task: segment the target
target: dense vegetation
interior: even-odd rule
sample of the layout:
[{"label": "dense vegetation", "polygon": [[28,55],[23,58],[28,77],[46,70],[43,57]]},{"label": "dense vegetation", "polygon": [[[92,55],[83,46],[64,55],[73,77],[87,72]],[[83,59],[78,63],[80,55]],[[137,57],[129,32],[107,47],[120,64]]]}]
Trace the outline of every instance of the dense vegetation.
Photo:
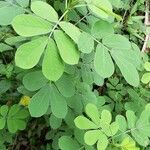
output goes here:
[{"label": "dense vegetation", "polygon": [[150,150],[150,93],[149,89],[150,73],[150,65],[148,53],[141,52],[144,41],[146,42],[145,52],[150,46],[149,42],[145,40],[145,36],[150,33],[150,28],[144,24],[145,14],[147,10],[146,0],[43,0],[0,0],[0,71],[0,150],[71,150]]}]

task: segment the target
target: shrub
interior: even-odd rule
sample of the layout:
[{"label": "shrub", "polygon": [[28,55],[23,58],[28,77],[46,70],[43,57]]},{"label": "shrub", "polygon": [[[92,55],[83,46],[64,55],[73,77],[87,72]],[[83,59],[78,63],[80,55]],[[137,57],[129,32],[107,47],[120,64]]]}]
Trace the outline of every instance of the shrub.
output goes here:
[{"label": "shrub", "polygon": [[48,150],[52,149],[73,150],[79,150],[83,149],[88,150],[132,150],[149,149],[150,127],[150,106],[149,101],[150,95],[148,82],[150,81],[149,73],[145,73],[145,69],[150,72],[149,59],[149,55],[140,51],[144,37],[148,30],[143,23],[143,14],[145,10],[144,0],[139,0],[135,2],[128,0],[61,0],[7,0],[5,1],[0,1],[0,37],[1,41],[0,46],[0,74],[1,78],[0,85],[0,106],[0,149],[35,149]]}]

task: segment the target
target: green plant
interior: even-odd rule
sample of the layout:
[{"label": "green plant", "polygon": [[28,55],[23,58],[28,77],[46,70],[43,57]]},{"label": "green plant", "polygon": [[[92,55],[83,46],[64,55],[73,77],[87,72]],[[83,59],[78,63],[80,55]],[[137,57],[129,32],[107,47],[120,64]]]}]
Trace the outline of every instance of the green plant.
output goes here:
[{"label": "green plant", "polygon": [[1,114],[0,118],[1,116],[0,121],[1,122],[0,129],[6,128],[5,127],[5,126],[7,122],[7,127],[9,131],[9,132],[14,133],[18,130],[24,130],[26,127],[26,119],[29,115],[28,112],[25,108],[21,108],[21,107],[17,105],[13,105],[9,110],[8,106],[4,105],[2,107],[1,105],[0,112],[0,116]]},{"label": "green plant", "polygon": [[[6,138],[2,139],[0,145],[0,149],[30,149],[34,150],[38,149],[43,150],[57,149],[68,150],[93,150],[97,149],[116,150],[136,150],[140,149],[145,150],[149,150],[149,124],[148,120],[150,91],[148,87],[140,82],[143,74],[143,66],[145,62],[149,62],[149,56],[145,53],[141,53],[141,49],[147,29],[143,23],[145,8],[145,0],[139,0],[135,1],[125,0],[48,0],[1,0],[0,4],[0,101],[0,137],[6,134]],[[76,127],[80,127],[87,130],[81,130]],[[88,120],[87,125],[83,122]],[[143,129],[140,123],[144,124]]]},{"label": "green plant", "polygon": [[[141,81],[145,84],[149,83],[150,79],[150,74],[149,73],[145,73],[142,77]],[[147,61],[144,65],[144,68],[147,70],[145,71],[150,71],[150,63],[148,62]]]},{"label": "green plant", "polygon": [[[95,105],[91,104],[88,104],[85,109],[86,114],[89,118],[83,116],[79,116],[75,119],[75,123],[78,128],[83,130],[87,130],[84,136],[85,143],[89,145],[93,145],[97,142],[97,149],[100,150],[106,149],[110,143],[113,147],[117,146],[118,148],[117,142],[121,140],[119,139],[124,139],[121,145],[118,145],[122,147],[124,146],[121,146],[124,142],[128,144],[130,143],[130,136],[132,136],[139,144],[143,146],[147,146],[149,143],[149,137],[150,123],[149,119],[150,117],[149,113],[150,109],[148,104],[144,111],[143,111],[138,119],[134,112],[129,110],[126,113],[126,115],[127,121],[124,116],[120,115],[117,115],[115,121],[111,123],[112,119],[112,115],[111,114],[108,110],[103,110],[100,117],[99,112]],[[131,143],[133,143],[132,147],[128,147],[127,145],[126,149],[134,148],[132,149],[137,149],[133,140],[131,138]]]}]

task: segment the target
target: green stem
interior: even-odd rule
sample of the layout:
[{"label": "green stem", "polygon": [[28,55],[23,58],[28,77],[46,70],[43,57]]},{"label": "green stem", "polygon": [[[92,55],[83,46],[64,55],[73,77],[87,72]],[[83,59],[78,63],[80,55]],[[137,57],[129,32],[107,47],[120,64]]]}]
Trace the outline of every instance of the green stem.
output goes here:
[{"label": "green stem", "polygon": [[86,18],[86,17],[90,15],[90,12],[88,13],[77,22],[74,24],[76,25]]},{"label": "green stem", "polygon": [[50,39],[54,31],[57,27],[61,21],[68,12],[70,10],[67,9],[59,19],[58,21],[54,26],[49,35],[49,37]]},{"label": "green stem", "polygon": [[68,7],[68,0],[65,0],[65,8],[67,11]]}]

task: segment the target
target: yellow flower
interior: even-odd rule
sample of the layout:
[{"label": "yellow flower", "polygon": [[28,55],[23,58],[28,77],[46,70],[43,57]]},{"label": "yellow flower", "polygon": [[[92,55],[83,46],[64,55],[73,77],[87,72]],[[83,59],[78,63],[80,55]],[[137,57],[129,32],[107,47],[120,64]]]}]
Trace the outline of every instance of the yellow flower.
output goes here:
[{"label": "yellow flower", "polygon": [[28,106],[30,102],[30,97],[28,96],[23,96],[20,100],[19,104],[24,106]]}]

